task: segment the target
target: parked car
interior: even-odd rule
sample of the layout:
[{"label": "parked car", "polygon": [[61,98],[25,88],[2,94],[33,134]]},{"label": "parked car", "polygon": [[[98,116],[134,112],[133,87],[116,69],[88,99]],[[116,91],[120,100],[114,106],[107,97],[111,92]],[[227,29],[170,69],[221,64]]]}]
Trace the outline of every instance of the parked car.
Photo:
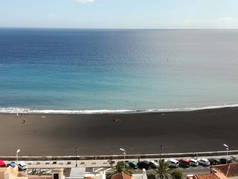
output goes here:
[{"label": "parked car", "polygon": [[6,167],[6,163],[4,161],[0,160],[0,167]]},{"label": "parked car", "polygon": [[143,168],[147,170],[148,170],[150,166],[150,162],[146,160],[144,161],[138,162],[138,164],[137,164],[139,169],[143,169]]},{"label": "parked car", "polygon": [[177,160],[173,159],[169,159],[167,162],[169,163],[169,168],[178,168],[179,166],[179,162]]},{"label": "parked car", "polygon": [[138,167],[136,162],[134,161],[130,162],[129,161],[129,166],[134,169],[137,169]]},{"label": "parked car", "polygon": [[150,168],[155,169],[159,167],[159,164],[155,161],[150,161]]},{"label": "parked car", "polygon": [[238,162],[238,158],[233,156],[231,156],[230,159],[231,162]]},{"label": "parked car", "polygon": [[197,167],[199,164],[198,160],[194,159],[190,159],[189,162],[190,166],[195,167]]},{"label": "parked car", "polygon": [[205,158],[201,158],[203,159],[199,159],[199,161],[198,161],[200,165],[205,166],[209,166],[210,164],[209,160]]},{"label": "parked car", "polygon": [[19,171],[26,171],[27,170],[27,166],[25,162],[20,162],[17,164],[18,166]]},{"label": "parked car", "polygon": [[124,161],[124,164],[126,168],[130,167],[129,162],[130,161]]},{"label": "parked car", "polygon": [[220,164],[226,164],[231,162],[229,160],[225,158],[221,158],[220,160]]},{"label": "parked car", "polygon": [[12,162],[8,164],[7,165],[8,168],[9,166],[13,168],[15,168],[16,165],[15,162]]},{"label": "parked car", "polygon": [[220,161],[217,159],[213,158],[209,158],[208,161],[209,159],[210,165],[216,165],[220,164]]},{"label": "parked car", "polygon": [[190,160],[184,159],[178,159],[179,165],[179,167],[186,168],[188,168],[190,166],[189,161]]}]

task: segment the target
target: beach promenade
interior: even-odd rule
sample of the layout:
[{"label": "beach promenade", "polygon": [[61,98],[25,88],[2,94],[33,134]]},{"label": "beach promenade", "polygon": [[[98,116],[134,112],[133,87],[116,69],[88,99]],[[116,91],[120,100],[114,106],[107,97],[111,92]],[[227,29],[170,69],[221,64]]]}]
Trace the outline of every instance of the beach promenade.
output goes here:
[{"label": "beach promenade", "polygon": [[36,156],[51,156],[58,155],[62,156],[73,155],[100,155],[104,154],[106,155],[121,154],[119,147],[127,148],[127,154],[148,153],[186,152],[215,151],[224,150],[224,143],[228,144],[232,150],[238,149],[237,134],[238,118],[238,108],[225,108],[221,109],[215,109],[186,112],[154,113],[120,114],[93,114],[89,115],[83,114],[78,115],[74,114],[25,114],[17,116],[16,114],[1,114],[0,119],[1,123],[0,128],[1,133],[0,138],[1,145],[0,156],[14,156],[17,148],[21,148],[21,155]]}]

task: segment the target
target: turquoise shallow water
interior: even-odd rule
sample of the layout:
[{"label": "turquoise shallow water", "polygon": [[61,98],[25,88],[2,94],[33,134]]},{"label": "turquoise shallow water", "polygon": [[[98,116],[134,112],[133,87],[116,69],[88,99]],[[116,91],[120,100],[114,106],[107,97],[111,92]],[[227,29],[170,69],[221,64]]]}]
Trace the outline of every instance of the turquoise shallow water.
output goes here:
[{"label": "turquoise shallow water", "polygon": [[238,31],[234,30],[87,30],[43,29],[0,29],[0,112],[26,111],[33,110],[44,110],[49,113],[58,110],[78,111],[83,110],[108,112],[104,110],[179,110],[213,106],[233,105],[238,104]]}]

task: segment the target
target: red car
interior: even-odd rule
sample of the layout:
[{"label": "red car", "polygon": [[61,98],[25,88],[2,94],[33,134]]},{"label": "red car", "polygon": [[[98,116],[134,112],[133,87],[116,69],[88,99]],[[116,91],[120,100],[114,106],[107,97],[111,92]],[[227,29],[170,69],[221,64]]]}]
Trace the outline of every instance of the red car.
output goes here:
[{"label": "red car", "polygon": [[7,166],[5,162],[1,160],[0,161],[0,167],[6,167]]},{"label": "red car", "polygon": [[179,163],[179,166],[183,168],[187,168],[191,166],[190,165],[189,160],[185,159],[177,159]]}]

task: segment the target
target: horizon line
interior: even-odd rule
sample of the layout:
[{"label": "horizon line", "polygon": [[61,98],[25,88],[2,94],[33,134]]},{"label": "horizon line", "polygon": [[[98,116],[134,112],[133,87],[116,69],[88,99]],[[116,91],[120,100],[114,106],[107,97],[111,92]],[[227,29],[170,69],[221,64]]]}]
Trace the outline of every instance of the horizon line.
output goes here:
[{"label": "horizon line", "polygon": [[208,28],[202,27],[167,27],[149,28],[134,28],[130,27],[126,28],[119,28],[121,27],[115,28],[107,28],[105,27],[101,28],[97,28],[79,27],[9,27],[5,26],[1,27],[0,25],[0,29],[60,29],[77,30],[238,30],[238,27],[229,28],[221,27],[212,27]]}]

